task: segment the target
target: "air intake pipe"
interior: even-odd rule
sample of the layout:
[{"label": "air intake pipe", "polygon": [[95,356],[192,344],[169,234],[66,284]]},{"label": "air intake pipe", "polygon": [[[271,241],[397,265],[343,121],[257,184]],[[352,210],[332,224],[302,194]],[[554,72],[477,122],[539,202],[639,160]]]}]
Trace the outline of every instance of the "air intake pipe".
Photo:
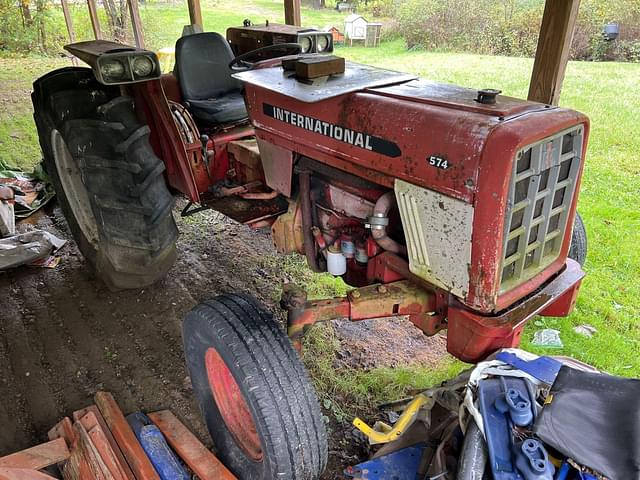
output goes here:
[{"label": "air intake pipe", "polygon": [[400,244],[388,236],[387,229],[389,222],[388,213],[396,203],[394,191],[390,191],[379,197],[374,207],[373,214],[368,220],[368,225],[371,230],[371,235],[378,245],[385,250],[398,254],[406,255],[407,251],[406,247]]}]

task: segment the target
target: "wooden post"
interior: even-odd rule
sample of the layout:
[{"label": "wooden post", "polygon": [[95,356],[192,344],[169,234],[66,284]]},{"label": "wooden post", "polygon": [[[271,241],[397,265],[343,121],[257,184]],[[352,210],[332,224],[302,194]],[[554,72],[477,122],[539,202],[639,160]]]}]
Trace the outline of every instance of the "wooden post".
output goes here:
[{"label": "wooden post", "polygon": [[188,7],[189,11],[190,21],[192,25],[198,25],[203,29],[203,22],[201,8],[200,4],[200,0],[187,0]]},{"label": "wooden post", "polygon": [[132,23],[132,27],[134,35],[135,43],[138,48],[144,48],[144,35],[141,21],[140,16],[138,4],[138,0],[127,0],[129,8]]},{"label": "wooden post", "polygon": [[300,0],[284,0],[285,23],[289,25],[301,26]]},{"label": "wooden post", "polygon": [[533,69],[528,96],[528,100],[554,105],[558,103],[569,55],[572,38],[579,8],[580,0],[546,0]]},{"label": "wooden post", "polygon": [[65,21],[66,26],[68,33],[70,43],[75,43],[75,34],[73,26],[72,18],[69,11],[67,0],[61,0],[61,4]]},{"label": "wooden post", "polygon": [[102,39],[102,37],[99,20],[97,10],[96,4],[95,0],[87,0],[89,11],[90,18],[94,35],[96,40]]}]

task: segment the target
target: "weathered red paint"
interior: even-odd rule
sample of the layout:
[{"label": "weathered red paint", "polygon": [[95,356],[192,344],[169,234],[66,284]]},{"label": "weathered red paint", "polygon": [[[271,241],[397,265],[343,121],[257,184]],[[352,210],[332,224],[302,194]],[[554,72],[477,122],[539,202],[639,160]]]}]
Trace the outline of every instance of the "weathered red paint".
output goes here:
[{"label": "weathered red paint", "polygon": [[[255,135],[265,153],[272,152],[267,162],[270,176],[260,172],[260,181],[296,200],[294,162],[299,169],[311,162],[336,168],[332,177],[314,179],[330,209],[317,212],[318,226],[326,236],[345,234],[364,243],[370,260],[366,268],[352,261],[346,279],[354,285],[376,282],[391,283],[407,279],[434,298],[411,314],[415,324],[429,334],[443,328],[448,317],[449,351],[469,360],[499,346],[516,343],[524,322],[533,315],[521,308],[525,304],[542,315],[567,315],[574,305],[580,279],[565,273],[575,269],[567,259],[572,229],[567,227],[559,257],[538,275],[502,294],[499,289],[504,223],[510,177],[516,153],[525,146],[579,124],[584,126],[582,161],[567,222],[572,224],[589,134],[589,119],[577,112],[502,96],[493,106],[476,102],[477,91],[429,82],[416,82],[360,91],[308,104],[252,85],[246,85],[245,98],[253,125],[210,131],[205,153],[210,161],[205,162],[199,140],[185,146],[177,129],[166,100],[180,102],[179,87],[174,76],[164,75],[161,81],[149,82],[132,87],[152,128],[152,140],[157,153],[164,159],[170,185],[186,194],[194,202],[201,202],[247,224],[268,224],[287,210],[283,197],[249,203],[249,199],[213,198],[209,188],[228,178],[241,185],[245,172],[236,172],[228,151],[229,143]],[[458,300],[410,272],[407,260],[380,249],[363,228],[362,219],[340,215],[340,205],[353,205],[352,194],[372,203],[388,189],[392,189],[397,178],[457,199],[474,207],[468,292]],[[262,111],[265,103],[390,141],[397,145],[402,153],[395,157],[354,146],[269,117]],[[383,317],[389,313],[388,305],[368,300],[365,310],[355,308],[351,297],[320,302],[309,302],[290,311],[290,331],[297,336],[302,326],[325,319],[343,316],[354,319]],[[281,249],[301,249],[288,225],[275,224]],[[444,170],[428,165],[431,154],[448,160],[449,168]],[[552,288],[554,295],[545,299],[543,307],[533,308],[544,296],[534,291]],[[354,175],[371,183],[363,185],[349,181]],[[275,66],[279,60],[269,60],[257,68]],[[432,307],[436,313],[428,318],[423,316]],[[413,293],[402,299],[409,306]],[[560,278],[563,290],[556,289]]]},{"label": "weathered red paint", "polygon": [[220,461],[215,455],[198,440],[196,436],[187,429],[175,416],[172,412],[165,410],[151,413],[150,412],[149,417],[154,424],[158,427],[171,447],[197,476],[200,480],[238,480]]},{"label": "weathered red paint", "polygon": [[355,321],[378,318],[402,316],[408,316],[411,321],[418,326],[422,326],[431,334],[436,332],[441,321],[440,317],[434,322],[429,319],[431,312],[436,311],[436,297],[433,293],[419,287],[411,282],[404,280],[387,284],[371,285],[352,290],[346,297],[340,298],[306,301],[306,294],[299,292],[290,292],[286,299],[283,299],[283,306],[288,309],[288,333],[294,342],[298,342],[305,328],[316,323],[337,318],[345,318]]},{"label": "weathered red paint", "polygon": [[[456,198],[474,205],[472,255],[469,270],[471,280],[468,294],[462,301],[470,307],[483,313],[502,310],[533,291],[562,268],[569,248],[571,229],[567,229],[561,253],[555,262],[528,282],[499,296],[499,270],[501,264],[504,218],[510,177],[516,152],[523,147],[577,124],[583,124],[585,129],[583,160],[586,152],[589,123],[585,116],[573,111],[501,96],[496,105],[483,105],[475,101],[476,91],[442,84],[426,83],[419,88],[401,85],[348,94],[314,103],[306,103],[250,84],[246,86],[246,99],[258,138],[391,188],[395,177]],[[392,141],[400,147],[402,154],[394,158],[376,152],[353,146],[272,118],[263,113],[263,104],[268,104]],[[445,170],[434,168],[426,161],[431,154],[448,159],[450,167]],[[568,221],[572,223],[575,211],[575,197]]]},{"label": "weathered red paint", "polygon": [[248,405],[234,377],[219,353],[213,348],[209,348],[205,354],[204,362],[211,391],[226,427],[229,431],[240,448],[244,451],[246,455],[254,461],[263,461],[263,452],[257,430]]},{"label": "weathered red paint", "polygon": [[510,309],[498,315],[486,316],[475,313],[453,299],[447,312],[448,322],[447,349],[452,355],[466,362],[474,363],[481,360],[499,348],[514,347],[518,345],[522,331],[527,321],[537,314],[542,314],[546,312],[567,314],[570,310],[570,305],[580,286],[584,273],[577,262],[567,258],[566,268],[539,292]]}]

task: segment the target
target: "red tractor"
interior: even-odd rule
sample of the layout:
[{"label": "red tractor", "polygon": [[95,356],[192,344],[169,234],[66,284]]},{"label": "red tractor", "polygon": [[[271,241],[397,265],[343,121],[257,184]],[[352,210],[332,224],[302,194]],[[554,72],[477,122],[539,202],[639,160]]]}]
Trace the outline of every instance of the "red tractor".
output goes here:
[{"label": "red tractor", "polygon": [[[182,36],[177,43],[174,73],[162,75],[154,53],[99,40],[66,47],[92,68],[62,68],[35,81],[33,96],[35,118],[46,165],[71,230],[88,263],[108,286],[116,289],[148,286],[167,273],[175,259],[177,230],[172,216],[173,192],[180,192],[190,200],[182,216],[211,208],[253,228],[270,228],[277,251],[304,254],[311,270],[339,275],[354,288],[346,297],[309,302],[302,288],[288,287],[281,302],[288,312],[288,334],[296,345],[305,327],[331,318],[363,319],[406,316],[429,336],[447,328],[448,352],[465,361],[474,363],[499,348],[517,345],[525,323],[535,315],[566,316],[572,311],[581,281],[587,239],[576,208],[590,121],[579,112],[502,96],[498,90],[473,90],[416,79],[410,75],[347,62],[334,56],[300,52],[302,43],[316,53],[329,42],[320,34],[290,31],[289,42],[264,40],[269,27],[246,27],[233,38],[243,38],[243,52],[235,57],[228,41],[216,32]],[[231,294],[201,304],[188,314],[183,327],[185,352],[194,387],[219,456],[242,479],[317,478],[327,463],[327,443],[324,423],[312,387],[291,343],[268,312],[250,297]],[[279,35],[287,28],[271,26]]]}]

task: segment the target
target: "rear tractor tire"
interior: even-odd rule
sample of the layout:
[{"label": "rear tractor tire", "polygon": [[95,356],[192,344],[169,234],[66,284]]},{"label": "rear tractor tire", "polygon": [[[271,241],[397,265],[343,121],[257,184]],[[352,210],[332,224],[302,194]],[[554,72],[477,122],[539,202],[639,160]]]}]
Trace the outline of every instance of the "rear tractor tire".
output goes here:
[{"label": "rear tractor tire", "polygon": [[195,395],[200,406],[217,454],[225,465],[239,478],[245,480],[313,480],[321,475],[327,463],[327,436],[318,401],[307,374],[290,341],[270,314],[251,297],[240,295],[222,295],[200,305],[188,313],[183,324],[184,351]]},{"label": "rear tractor tire", "polygon": [[149,128],[137,118],[132,99],[121,95],[118,88],[103,86],[96,81],[90,69],[71,67],[51,72],[35,82],[32,97],[35,119],[46,169],[53,183],[59,202],[72,234],[85,258],[100,279],[111,289],[141,288],[150,285],[165,275],[176,259],[177,229],[172,215],[173,199],[164,180],[164,164],[154,153],[149,142]]}]

